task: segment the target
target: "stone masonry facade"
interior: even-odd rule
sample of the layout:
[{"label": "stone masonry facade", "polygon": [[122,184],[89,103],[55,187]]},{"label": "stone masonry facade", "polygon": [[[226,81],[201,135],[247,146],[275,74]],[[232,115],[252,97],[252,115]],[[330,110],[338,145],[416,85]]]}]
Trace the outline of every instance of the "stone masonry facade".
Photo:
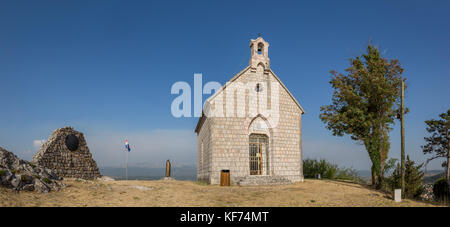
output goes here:
[{"label": "stone masonry facade", "polygon": [[[203,114],[198,123],[196,129],[198,136],[198,180],[205,181],[211,184],[220,184],[220,170],[230,170],[231,181],[234,185],[250,175],[250,159],[249,144],[251,135],[261,135],[267,138],[267,149],[263,154],[264,165],[260,176],[268,176],[281,177],[293,182],[303,181],[302,156],[302,141],[301,122],[304,111],[297,101],[270,68],[270,61],[268,57],[268,48],[269,44],[260,37],[250,42],[251,57],[249,66],[236,75],[224,86],[206,101],[214,110],[221,105],[224,113],[227,113],[227,108],[234,108],[235,115],[229,116],[207,116]],[[273,111],[271,117],[276,116],[277,121],[270,121],[264,112],[259,111],[259,105],[265,105],[264,100],[267,100],[267,107],[275,108],[276,100],[272,100],[271,92],[277,92],[278,105],[278,111]],[[239,89],[239,86],[247,86],[246,93],[227,95],[223,95],[227,89]],[[257,98],[250,99],[249,83],[251,87],[257,83]],[[239,108],[246,111],[244,115],[235,114]],[[248,114],[253,106],[258,112],[253,115]],[[226,100],[231,97],[235,101],[230,105]],[[217,102],[217,99],[221,99],[225,101]]]},{"label": "stone masonry facade", "polygon": [[[88,147],[85,139],[82,133],[77,131],[70,127],[66,127],[55,130],[47,141],[43,144],[38,152],[33,156],[33,161],[39,165],[52,170],[60,177],[89,179],[93,179],[101,177],[99,170],[96,163],[93,159]],[[71,142],[67,142],[69,137],[73,140]]]}]

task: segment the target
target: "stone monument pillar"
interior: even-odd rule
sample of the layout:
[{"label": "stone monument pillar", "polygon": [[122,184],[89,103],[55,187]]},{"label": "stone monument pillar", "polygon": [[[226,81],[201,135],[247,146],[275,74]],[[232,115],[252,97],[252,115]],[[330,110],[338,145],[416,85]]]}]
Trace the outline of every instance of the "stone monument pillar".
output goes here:
[{"label": "stone monument pillar", "polygon": [[170,177],[171,171],[171,167],[170,160],[167,160],[166,163],[166,173],[165,177]]},{"label": "stone monument pillar", "polygon": [[171,165],[170,160],[167,160],[166,162],[166,166],[165,177],[161,179],[163,180],[166,181],[174,180],[171,176]]},{"label": "stone monument pillar", "polygon": [[66,128],[61,128],[54,131],[49,138],[41,147],[39,151],[33,156],[33,162],[41,166],[45,167],[54,171],[58,176],[72,178],[93,179],[101,177],[99,170],[96,163],[93,159],[82,133],[74,130],[72,127],[64,127]]}]

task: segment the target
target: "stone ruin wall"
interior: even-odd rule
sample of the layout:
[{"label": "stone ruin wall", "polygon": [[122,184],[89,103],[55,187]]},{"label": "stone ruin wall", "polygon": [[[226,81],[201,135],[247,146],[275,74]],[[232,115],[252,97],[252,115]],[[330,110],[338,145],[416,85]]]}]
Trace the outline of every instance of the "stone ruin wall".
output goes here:
[{"label": "stone ruin wall", "polygon": [[[43,144],[38,152],[33,156],[33,162],[52,170],[60,177],[72,178],[93,179],[101,177],[99,170],[96,163],[93,159],[82,133],[77,131],[70,127],[66,127],[55,130],[50,137],[47,142]],[[78,145],[76,149],[72,151],[67,147],[66,138],[70,135],[75,135],[78,140]]]}]

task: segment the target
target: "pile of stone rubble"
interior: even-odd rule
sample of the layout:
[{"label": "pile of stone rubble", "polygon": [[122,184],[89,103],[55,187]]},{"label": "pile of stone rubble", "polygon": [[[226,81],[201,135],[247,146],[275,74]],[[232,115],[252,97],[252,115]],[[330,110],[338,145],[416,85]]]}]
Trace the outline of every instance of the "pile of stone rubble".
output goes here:
[{"label": "pile of stone rubble", "polygon": [[24,160],[19,159],[16,155],[0,147],[0,186],[8,188],[17,191],[25,190],[26,191],[37,191],[43,193],[48,192],[52,190],[57,191],[66,185],[61,182],[62,178],[56,175],[52,170],[45,168]]}]

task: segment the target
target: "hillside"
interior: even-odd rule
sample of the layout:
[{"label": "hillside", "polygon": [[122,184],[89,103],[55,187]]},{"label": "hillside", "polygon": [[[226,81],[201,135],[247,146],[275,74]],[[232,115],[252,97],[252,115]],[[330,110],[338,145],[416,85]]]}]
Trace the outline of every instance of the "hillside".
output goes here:
[{"label": "hillside", "polygon": [[60,191],[43,194],[35,192],[24,192],[16,193],[0,187],[0,206],[254,206],[258,207],[263,206],[433,206],[432,204],[410,200],[405,200],[400,203],[395,203],[390,196],[363,186],[351,183],[323,180],[305,180],[305,182],[290,185],[276,186],[242,187],[237,186],[227,187],[222,187],[215,185],[206,185],[201,183],[188,181],[97,181],[63,180],[67,187]]},{"label": "hillside", "polygon": [[431,173],[425,176],[424,177],[423,182],[426,184],[430,183],[432,184],[438,180],[439,179],[445,177],[445,173],[442,171],[437,172],[436,170],[437,173]]}]

